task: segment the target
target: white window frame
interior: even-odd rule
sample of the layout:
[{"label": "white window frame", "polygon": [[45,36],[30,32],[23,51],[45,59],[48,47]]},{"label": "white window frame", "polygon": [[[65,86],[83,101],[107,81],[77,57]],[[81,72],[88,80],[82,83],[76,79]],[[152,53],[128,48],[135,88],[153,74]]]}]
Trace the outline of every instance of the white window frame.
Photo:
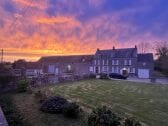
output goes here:
[{"label": "white window frame", "polygon": [[116,61],[115,65],[119,65],[119,60],[116,60]]},{"label": "white window frame", "polygon": [[102,61],[102,65],[105,65],[105,61],[103,59]]},{"label": "white window frame", "polygon": [[129,65],[132,65],[132,60],[130,58],[129,63]]},{"label": "white window frame", "polygon": [[114,73],[114,67],[112,67],[112,73]]},{"label": "white window frame", "polygon": [[90,66],[89,69],[90,72],[94,72],[94,67],[92,66]]},{"label": "white window frame", "polygon": [[94,60],[94,64],[96,65],[96,60]]},{"label": "white window frame", "polygon": [[129,74],[130,72],[130,67],[127,68],[128,72]]},{"label": "white window frame", "polygon": [[112,61],[112,65],[115,65],[115,61],[113,59]]},{"label": "white window frame", "polygon": [[127,60],[124,60],[124,65],[127,65]]},{"label": "white window frame", "polygon": [[119,66],[115,67],[115,73],[119,73],[119,67],[117,67]]},{"label": "white window frame", "polygon": [[58,75],[59,72],[58,67],[55,67],[55,75]]},{"label": "white window frame", "polygon": [[48,72],[52,74],[56,73],[55,72],[55,65],[52,65],[52,64],[48,66]]},{"label": "white window frame", "polygon": [[100,65],[100,60],[98,60],[98,65]]},{"label": "white window frame", "polygon": [[135,73],[135,68],[130,68],[130,73]]}]

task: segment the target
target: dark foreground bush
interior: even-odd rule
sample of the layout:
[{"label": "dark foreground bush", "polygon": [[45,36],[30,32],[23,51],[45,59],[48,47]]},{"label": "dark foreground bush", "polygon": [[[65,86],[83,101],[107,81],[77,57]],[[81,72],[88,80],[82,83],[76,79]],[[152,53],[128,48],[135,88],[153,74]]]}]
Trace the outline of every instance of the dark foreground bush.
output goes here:
[{"label": "dark foreground bush", "polygon": [[61,97],[52,97],[48,99],[43,102],[40,108],[40,110],[47,113],[51,113],[56,114],[64,112],[63,111],[64,104],[68,103],[67,102],[67,100]]},{"label": "dark foreground bush", "polygon": [[79,107],[80,106],[75,103],[69,103],[69,102],[65,104],[63,110],[63,114],[65,117],[72,118],[76,118],[80,117],[80,115],[82,111],[83,110]]},{"label": "dark foreground bush", "polygon": [[116,126],[120,125],[120,119],[121,121],[120,117],[119,117],[115,114],[109,109],[105,108],[107,107],[101,107],[103,108],[98,108],[94,110],[93,111],[89,116],[88,119],[88,125],[91,126]]},{"label": "dark foreground bush", "polygon": [[141,123],[138,121],[132,118],[126,118],[124,122],[124,126],[141,126]]},{"label": "dark foreground bush", "polygon": [[23,123],[25,126],[29,125],[27,123],[27,121],[25,125],[23,121],[23,118],[19,112],[17,110],[13,103],[13,101],[12,96],[8,95],[4,96],[1,96],[0,99],[0,106],[1,106],[6,118],[9,125],[10,126],[23,126]]},{"label": "dark foreground bush", "polygon": [[28,88],[29,82],[28,80],[24,79],[22,80],[20,80],[17,85],[17,88],[18,92],[26,92]]},{"label": "dark foreground bush", "polygon": [[8,75],[0,75],[0,88],[4,88],[8,86],[8,84],[12,81],[13,77]]}]

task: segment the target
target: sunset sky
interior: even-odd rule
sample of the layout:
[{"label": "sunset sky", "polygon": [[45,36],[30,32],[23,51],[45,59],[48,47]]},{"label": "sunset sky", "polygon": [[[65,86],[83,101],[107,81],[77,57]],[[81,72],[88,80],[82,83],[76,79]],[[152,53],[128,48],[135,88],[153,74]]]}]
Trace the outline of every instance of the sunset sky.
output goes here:
[{"label": "sunset sky", "polygon": [[42,56],[53,55],[61,55],[84,54],[94,54],[97,48],[104,49],[109,49],[116,45],[117,48],[132,47],[142,42],[147,42],[152,44],[157,41],[159,42],[168,40],[168,0],[0,0],[0,48],[4,48],[4,59],[7,61],[13,61],[18,59],[35,60]]}]

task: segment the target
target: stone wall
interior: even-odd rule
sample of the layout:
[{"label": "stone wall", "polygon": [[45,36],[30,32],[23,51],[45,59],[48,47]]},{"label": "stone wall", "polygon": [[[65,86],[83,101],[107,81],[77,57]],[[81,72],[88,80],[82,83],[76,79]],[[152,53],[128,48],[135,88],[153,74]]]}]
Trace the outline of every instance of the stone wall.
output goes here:
[{"label": "stone wall", "polygon": [[0,126],[8,126],[8,124],[2,110],[0,106]]}]

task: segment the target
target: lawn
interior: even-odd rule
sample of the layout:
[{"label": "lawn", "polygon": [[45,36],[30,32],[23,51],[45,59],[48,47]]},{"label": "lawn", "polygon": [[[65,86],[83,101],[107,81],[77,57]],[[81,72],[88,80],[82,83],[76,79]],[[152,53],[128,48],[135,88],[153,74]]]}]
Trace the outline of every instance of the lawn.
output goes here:
[{"label": "lawn", "polygon": [[[144,124],[154,126],[168,126],[168,85],[146,84],[142,83],[128,82],[123,81],[101,80],[96,80],[86,80],[77,82],[73,82],[51,86],[35,89],[36,90],[40,90],[45,91],[50,90],[56,95],[61,95],[69,100],[78,102],[83,107],[85,111],[90,112],[91,109],[97,106],[105,105],[111,108],[115,112],[121,115],[132,116],[144,123]],[[21,113],[25,118],[27,122],[34,126],[77,126],[84,125],[83,121],[77,120],[72,120],[64,118],[60,115],[44,114],[38,110],[39,107],[33,95],[34,94],[23,93],[25,94],[14,94],[13,96],[15,105]]]}]

